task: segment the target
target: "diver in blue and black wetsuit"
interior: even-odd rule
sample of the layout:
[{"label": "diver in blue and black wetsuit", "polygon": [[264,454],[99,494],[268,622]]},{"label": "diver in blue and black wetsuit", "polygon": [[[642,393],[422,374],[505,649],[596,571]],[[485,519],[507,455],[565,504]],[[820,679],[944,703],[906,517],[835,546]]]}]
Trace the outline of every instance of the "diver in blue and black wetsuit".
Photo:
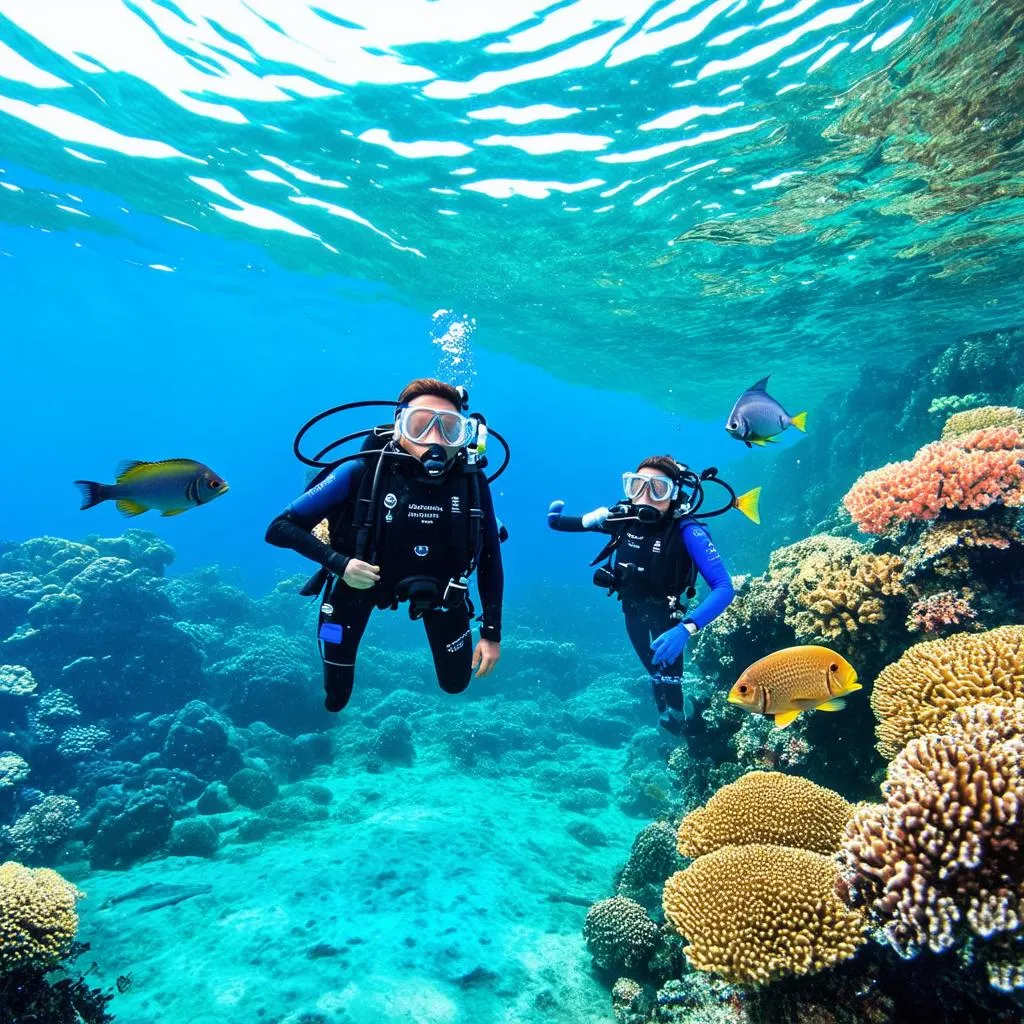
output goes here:
[{"label": "diver in blue and black wetsuit", "polygon": [[[680,733],[690,712],[682,690],[683,655],[690,637],[720,615],[735,597],[731,579],[704,525],[696,517],[704,500],[703,487],[706,482],[716,482],[730,493],[730,502],[722,508],[703,513],[703,518],[737,508],[757,523],[759,488],[739,497],[710,469],[698,475],[668,456],[653,456],[643,460],[635,473],[622,474],[627,502],[594,510],[580,517],[563,515],[564,501],[553,501],[547,514],[550,528],[565,532],[600,532],[611,537],[593,564],[606,560],[595,572],[593,582],[621,598],[628,638],[650,677],[661,726],[672,733]],[[706,599],[690,613],[685,602],[693,596],[698,573],[711,589]]]},{"label": "diver in blue and black wetsuit", "polygon": [[[469,402],[465,391],[433,379],[418,379],[405,387],[396,405],[394,427],[385,430],[386,442],[331,468],[270,524],[265,538],[271,544],[292,549],[323,566],[302,591],[307,594],[323,593],[318,634],[324,662],[325,707],[334,713],[344,708],[351,695],[358,647],[373,608],[395,607],[408,600],[410,617],[423,619],[440,687],[450,694],[466,689],[474,667],[479,677],[489,674],[500,657],[503,575],[500,533],[482,460],[476,458],[482,418],[464,415]],[[470,626],[473,610],[467,581],[477,568],[482,606],[480,638],[474,650]],[[317,539],[312,530],[326,518],[331,543]]]}]

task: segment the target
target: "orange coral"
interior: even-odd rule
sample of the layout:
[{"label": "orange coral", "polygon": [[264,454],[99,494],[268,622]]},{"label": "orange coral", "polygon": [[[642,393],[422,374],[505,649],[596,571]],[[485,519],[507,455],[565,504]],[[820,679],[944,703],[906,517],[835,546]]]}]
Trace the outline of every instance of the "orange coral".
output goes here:
[{"label": "orange coral", "polygon": [[1024,436],[1012,427],[990,427],[924,446],[910,461],[894,463],[862,475],[844,498],[844,505],[862,532],[880,534],[889,532],[910,521],[932,521],[944,510],[984,510],[996,504],[1020,508],[1024,503]]}]

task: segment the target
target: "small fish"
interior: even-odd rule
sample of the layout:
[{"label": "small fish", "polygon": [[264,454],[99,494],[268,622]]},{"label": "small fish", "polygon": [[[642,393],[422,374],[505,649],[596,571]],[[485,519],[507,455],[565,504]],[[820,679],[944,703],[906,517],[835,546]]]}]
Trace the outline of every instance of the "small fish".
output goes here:
[{"label": "small fish", "polygon": [[774,715],[776,728],[785,728],[804,710],[838,711],[845,706],[842,696],[861,689],[855,669],[839,654],[824,646],[804,645],[779,650],[755,662],[744,671],[729,692],[727,700],[753,714]]},{"label": "small fish", "polygon": [[113,500],[121,513],[127,517],[133,517],[151,509],[159,509],[164,517],[179,515],[191,508],[208,503],[230,490],[227,483],[204,464],[188,459],[171,459],[156,462],[130,461],[121,463],[117,470],[116,483],[112,485],[80,480],[74,482],[82,492],[82,511],[107,500]]},{"label": "small fish", "polygon": [[749,449],[753,445],[763,446],[768,443],[776,443],[773,438],[792,425],[802,432],[806,430],[806,411],[791,417],[776,400],[765,391],[769,377],[766,376],[744,392],[737,400],[728,418],[725,429],[733,437],[744,442]]}]

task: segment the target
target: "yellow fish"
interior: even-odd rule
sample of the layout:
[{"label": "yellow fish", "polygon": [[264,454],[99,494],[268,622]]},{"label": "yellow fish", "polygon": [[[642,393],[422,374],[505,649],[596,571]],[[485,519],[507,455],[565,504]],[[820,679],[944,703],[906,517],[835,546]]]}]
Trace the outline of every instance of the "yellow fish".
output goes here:
[{"label": "yellow fish", "polygon": [[111,485],[82,480],[74,481],[82,493],[82,510],[93,507],[106,500],[113,500],[121,513],[127,517],[137,516],[150,509],[159,509],[164,517],[179,515],[191,508],[208,503],[230,490],[227,483],[204,464],[188,459],[170,459],[157,462],[130,461],[122,463],[118,468],[116,482]]},{"label": "yellow fish", "polygon": [[838,711],[845,706],[842,696],[863,688],[857,681],[857,673],[850,663],[839,654],[824,646],[804,645],[779,650],[755,662],[744,671],[728,693],[728,701],[742,707],[751,714],[774,715],[776,728],[786,728],[804,710]]}]

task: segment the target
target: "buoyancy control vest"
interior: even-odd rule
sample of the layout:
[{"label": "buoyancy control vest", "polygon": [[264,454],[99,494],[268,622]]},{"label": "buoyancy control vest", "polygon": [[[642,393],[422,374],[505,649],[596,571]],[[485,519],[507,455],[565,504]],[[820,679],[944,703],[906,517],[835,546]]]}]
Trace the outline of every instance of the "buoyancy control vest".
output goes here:
[{"label": "buoyancy control vest", "polygon": [[[354,496],[343,503],[329,521],[330,545],[343,553],[380,566],[382,579],[372,590],[378,608],[393,607],[408,599],[414,617],[435,606],[453,607],[469,600],[468,579],[476,567],[483,541],[483,512],[481,498],[481,465],[470,465],[458,454],[444,476],[430,479],[416,464],[416,460],[398,450],[387,434],[369,435],[360,449],[367,453]],[[323,569],[302,588],[304,594],[320,594],[332,574]],[[326,476],[326,472],[311,480],[310,487]]]},{"label": "buoyancy control vest", "polygon": [[626,605],[650,602],[666,603],[681,615],[685,613],[686,602],[694,596],[697,571],[684,543],[681,533],[684,525],[699,522],[691,517],[678,517],[670,515],[654,523],[642,523],[630,519],[614,525],[611,537],[592,564],[604,563],[594,573],[594,583],[615,594]]}]

